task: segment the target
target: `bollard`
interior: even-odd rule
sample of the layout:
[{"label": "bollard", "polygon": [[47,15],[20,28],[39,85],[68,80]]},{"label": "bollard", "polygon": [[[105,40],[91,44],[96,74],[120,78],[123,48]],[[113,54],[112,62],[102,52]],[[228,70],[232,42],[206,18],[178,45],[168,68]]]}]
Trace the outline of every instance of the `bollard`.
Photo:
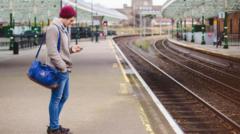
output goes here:
[{"label": "bollard", "polygon": [[93,43],[94,39],[94,34],[92,30],[91,35],[91,40]]},{"label": "bollard", "polygon": [[99,40],[99,33],[97,31],[95,34],[95,41],[98,42]]},{"label": "bollard", "polygon": [[14,55],[19,54],[19,46],[17,42],[14,42],[13,45],[13,53]]}]

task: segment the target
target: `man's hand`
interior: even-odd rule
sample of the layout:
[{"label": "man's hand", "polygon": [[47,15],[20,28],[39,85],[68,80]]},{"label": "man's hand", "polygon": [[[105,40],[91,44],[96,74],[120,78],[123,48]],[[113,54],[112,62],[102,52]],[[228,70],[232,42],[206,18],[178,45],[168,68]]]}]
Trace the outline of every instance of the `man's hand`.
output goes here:
[{"label": "man's hand", "polygon": [[80,45],[73,45],[72,48],[71,48],[73,53],[75,53],[80,52],[83,48],[80,47]]}]

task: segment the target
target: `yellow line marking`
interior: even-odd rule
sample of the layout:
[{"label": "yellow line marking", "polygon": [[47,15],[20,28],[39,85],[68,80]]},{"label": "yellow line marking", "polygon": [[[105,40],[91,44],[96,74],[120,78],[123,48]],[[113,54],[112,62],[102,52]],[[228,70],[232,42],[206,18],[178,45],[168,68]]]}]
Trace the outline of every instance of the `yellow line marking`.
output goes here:
[{"label": "yellow line marking", "polygon": [[118,56],[117,55],[116,50],[115,50],[111,40],[109,40],[110,49],[111,47],[113,51],[118,64],[120,68],[122,74],[126,82],[129,83],[130,82],[123,67]]},{"label": "yellow line marking", "polygon": [[120,83],[120,88],[119,93],[123,95],[129,95],[129,92],[128,87],[126,83]]},{"label": "yellow line marking", "polygon": [[118,68],[118,63],[113,63],[112,68]]},{"label": "yellow line marking", "polygon": [[152,128],[147,116],[142,106],[140,106],[142,105],[138,103],[139,107],[138,105],[140,115],[139,115],[142,122],[145,127],[146,131],[150,134],[155,134]]},{"label": "yellow line marking", "polygon": [[[142,122],[145,127],[146,131],[150,134],[155,134],[155,133],[152,128],[149,120],[144,109],[140,103],[138,101],[137,103],[138,107],[140,115],[139,115]],[[133,80],[137,88],[141,88],[141,87],[134,78]]]},{"label": "yellow line marking", "polygon": [[[149,120],[146,114],[146,113],[143,108],[141,104],[136,100],[138,110],[139,114],[139,117],[146,130],[148,134],[155,134],[152,128]],[[124,77],[126,82],[129,83],[130,83],[130,81],[126,74],[126,73],[121,63],[119,58],[116,53],[116,51],[111,41],[109,41],[110,47],[112,48],[118,63],[120,67],[122,73]],[[138,83],[137,85],[137,83],[134,79],[134,83],[136,83],[136,85],[139,89],[140,87]],[[121,86],[127,86],[122,84],[121,84]]]}]

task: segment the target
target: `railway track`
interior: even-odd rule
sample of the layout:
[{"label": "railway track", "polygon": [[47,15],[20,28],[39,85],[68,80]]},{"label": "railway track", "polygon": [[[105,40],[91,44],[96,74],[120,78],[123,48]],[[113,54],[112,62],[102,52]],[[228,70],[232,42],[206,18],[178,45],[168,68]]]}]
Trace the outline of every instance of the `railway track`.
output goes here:
[{"label": "railway track", "polygon": [[[199,73],[202,72],[202,74],[207,74],[207,77],[210,79],[214,79],[215,82],[219,82],[220,83],[224,86],[231,88],[238,91],[239,93],[240,89],[240,83],[239,85],[240,77],[240,76],[235,75],[219,69],[206,64],[204,64],[198,61],[199,60],[194,60],[188,57],[184,56],[184,54],[178,54],[180,53],[172,49],[167,45],[167,41],[165,40],[161,42],[160,43],[162,45],[158,45],[159,43],[155,43],[154,46],[155,50],[156,50],[162,54],[165,52],[168,52],[165,54],[163,54],[169,58],[173,59],[174,58],[176,63],[176,59],[180,60],[178,62],[179,64],[188,66],[188,67],[198,71]],[[224,83],[220,81],[224,81],[226,83]],[[167,54],[172,54],[170,55]]]},{"label": "railway track", "polygon": [[155,50],[162,56],[163,56],[171,61],[184,68],[197,74],[201,77],[219,85],[221,85],[217,88],[208,88],[213,92],[229,100],[238,105],[240,105],[240,97],[239,99],[240,91],[240,86],[239,81],[240,83],[240,78],[231,74],[224,72],[222,72],[222,71],[208,66],[200,63],[196,61],[191,60],[171,51],[167,47],[164,41],[160,43],[162,44],[160,45],[155,45],[158,43],[154,44],[154,46]]},{"label": "railway track", "polygon": [[137,38],[129,38],[125,37],[124,39],[116,39],[116,42],[128,58],[138,71],[143,78],[166,108],[171,114],[176,121],[182,128],[185,133],[225,133],[223,134],[230,133],[240,133],[240,128],[239,124],[230,118],[200,97],[191,90],[160,68],[154,63],[145,57],[136,50],[131,47],[131,43]]},{"label": "railway track", "polygon": [[[239,104],[240,103],[239,98],[239,88],[237,87],[233,87],[225,83],[228,83],[228,81],[236,81],[234,82],[239,83],[237,76],[227,79],[223,79],[219,80],[217,79],[221,76],[218,75],[223,75],[220,77],[228,77],[232,75],[227,73],[222,73],[216,69],[206,67],[196,61],[194,62],[184,58],[185,57],[181,58],[180,54],[174,54],[166,50],[162,50],[167,48],[166,47],[163,42],[161,45],[162,48],[158,48],[158,49],[154,46],[155,50],[162,56],[166,58],[175,64],[175,66],[179,66],[183,68],[178,71],[180,71],[187,70],[188,74],[182,75],[186,77],[184,78],[189,80],[190,81],[184,84],[187,85],[190,87],[190,85],[196,85],[195,88],[191,88],[194,92],[198,92],[198,94],[202,94],[207,93],[208,98],[203,95],[200,95],[206,100],[217,108],[230,118],[238,123],[240,123]],[[191,81],[191,78],[188,78],[191,72],[193,77],[198,79],[198,81],[196,82]],[[200,69],[196,66],[203,66],[204,69]],[[223,97],[221,98],[217,97],[219,96]],[[198,89],[199,91],[195,90]],[[196,86],[199,85],[201,86]]]},{"label": "railway track", "polygon": [[228,75],[230,75],[234,77],[240,77],[240,63],[239,63],[235,61],[226,59],[216,56],[210,55],[193,50],[183,47],[180,46],[168,41],[166,41],[166,43],[167,49],[173,52],[178,53],[179,56],[183,56],[183,57],[188,59],[192,61],[196,61],[197,63],[201,63],[205,65],[209,68],[213,68],[218,70],[219,71],[224,72]]}]

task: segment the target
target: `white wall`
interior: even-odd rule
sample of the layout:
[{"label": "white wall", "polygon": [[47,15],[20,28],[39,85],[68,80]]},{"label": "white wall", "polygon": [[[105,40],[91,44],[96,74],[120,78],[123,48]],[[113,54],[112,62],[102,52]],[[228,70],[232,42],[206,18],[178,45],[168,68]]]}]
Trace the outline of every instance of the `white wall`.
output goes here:
[{"label": "white wall", "polygon": [[[213,44],[213,43],[215,36],[213,33],[205,33],[204,37],[205,39],[206,44],[214,45]],[[202,32],[195,32],[194,35],[195,43],[200,44],[201,44],[202,40]],[[187,32],[187,41],[191,42],[192,36],[192,32]]]}]

